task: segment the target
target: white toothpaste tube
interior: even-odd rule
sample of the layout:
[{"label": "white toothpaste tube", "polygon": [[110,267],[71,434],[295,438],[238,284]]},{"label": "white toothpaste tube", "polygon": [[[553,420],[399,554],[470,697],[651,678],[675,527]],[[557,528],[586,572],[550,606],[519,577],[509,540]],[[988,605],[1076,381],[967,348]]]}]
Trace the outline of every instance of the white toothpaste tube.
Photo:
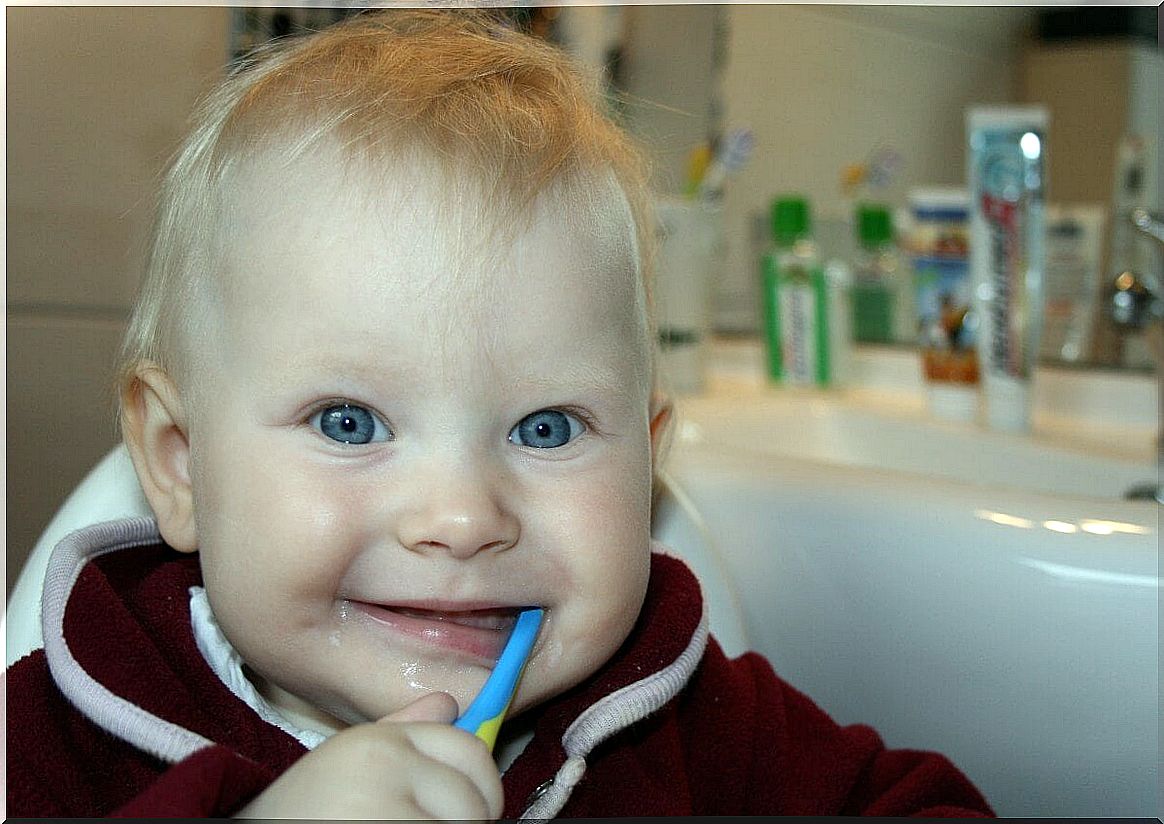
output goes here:
[{"label": "white toothpaste tube", "polygon": [[968,186],[971,198],[969,263],[979,327],[977,337],[987,423],[992,429],[1026,432],[1031,426],[1031,384],[1038,350],[1043,307],[1045,154],[1048,113],[1042,106],[973,107],[966,114],[968,145]]}]

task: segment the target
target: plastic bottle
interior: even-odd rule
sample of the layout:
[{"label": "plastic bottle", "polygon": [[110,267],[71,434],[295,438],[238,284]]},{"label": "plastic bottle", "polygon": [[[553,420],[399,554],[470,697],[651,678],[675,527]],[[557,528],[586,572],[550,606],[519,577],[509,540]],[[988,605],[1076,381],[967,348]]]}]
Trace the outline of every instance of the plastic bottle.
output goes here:
[{"label": "plastic bottle", "polygon": [[826,312],[828,320],[829,374],[825,385],[837,387],[848,383],[852,373],[852,348],[853,336],[852,325],[853,313],[851,299],[853,278],[851,266],[843,260],[836,258],[824,261],[823,269],[826,286]]},{"label": "plastic bottle", "polygon": [[873,343],[890,343],[898,338],[898,316],[905,308],[899,299],[901,274],[898,253],[894,241],[892,219],[888,208],[877,204],[859,204],[855,216],[856,232],[859,246],[853,274],[851,293],[853,316],[853,339],[860,342]]},{"label": "plastic bottle", "polygon": [[968,255],[968,227],[970,200],[966,189],[948,188],[914,189],[909,196],[912,215],[912,229],[907,245],[910,251],[922,368],[931,412],[938,418],[974,423],[979,415],[979,369],[976,342],[977,318],[971,309],[972,295]]},{"label": "plastic bottle", "polygon": [[770,379],[792,385],[830,385],[835,377],[833,358],[835,343],[830,340],[830,292],[818,251],[812,237],[809,207],[806,199],[799,196],[783,196],[774,200],[771,213],[773,246],[764,256],[762,264],[764,323]]}]

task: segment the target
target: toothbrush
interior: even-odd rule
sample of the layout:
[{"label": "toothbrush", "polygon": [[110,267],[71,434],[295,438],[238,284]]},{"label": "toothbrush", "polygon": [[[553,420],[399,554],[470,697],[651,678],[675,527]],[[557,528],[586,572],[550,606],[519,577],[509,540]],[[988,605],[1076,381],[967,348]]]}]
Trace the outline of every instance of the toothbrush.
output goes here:
[{"label": "toothbrush", "polygon": [[696,187],[696,194],[698,199],[706,201],[714,200],[727,178],[747,163],[753,150],[754,140],[752,132],[745,128],[737,128],[728,133],[722,142],[719,150]]},{"label": "toothbrush", "polygon": [[502,722],[512,699],[537,635],[544,613],[541,608],[531,608],[520,612],[510,637],[492,672],[479,693],[467,710],[454,722],[454,726],[472,733],[482,740],[492,752]]}]

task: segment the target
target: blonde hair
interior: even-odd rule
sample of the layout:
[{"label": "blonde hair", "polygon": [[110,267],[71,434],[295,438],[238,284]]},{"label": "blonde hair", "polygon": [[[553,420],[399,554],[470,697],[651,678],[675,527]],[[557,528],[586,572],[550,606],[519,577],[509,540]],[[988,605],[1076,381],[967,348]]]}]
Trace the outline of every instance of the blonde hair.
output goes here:
[{"label": "blonde hair", "polygon": [[[275,147],[295,158],[332,139],[353,158],[402,161],[419,157],[435,161],[445,180],[467,180],[483,194],[480,203],[523,211],[552,186],[584,201],[594,198],[595,181],[612,177],[629,206],[639,274],[648,306],[654,222],[650,212],[645,156],[604,112],[599,86],[556,47],[510,29],[488,11],[458,10],[398,10],[361,14],[315,34],[266,49],[233,72],[197,109],[191,132],[169,166],[160,188],[142,287],[123,343],[118,374],[119,396],[124,399],[133,391],[139,366],[150,362],[173,374],[182,368],[192,333],[190,316],[208,277],[220,267],[223,191],[233,171]],[[652,341],[654,328],[649,309],[644,308]]]}]

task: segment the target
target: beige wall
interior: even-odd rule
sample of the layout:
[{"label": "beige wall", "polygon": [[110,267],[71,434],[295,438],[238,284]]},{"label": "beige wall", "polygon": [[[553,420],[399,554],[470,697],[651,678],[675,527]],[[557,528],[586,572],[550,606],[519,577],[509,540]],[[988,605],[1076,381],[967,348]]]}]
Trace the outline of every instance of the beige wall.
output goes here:
[{"label": "beige wall", "polygon": [[[751,226],[777,193],[796,191],[808,195],[825,245],[839,233],[846,244],[850,205],[839,187],[843,167],[863,161],[878,147],[892,147],[904,161],[887,199],[894,205],[904,206],[906,190],[915,186],[960,184],[964,178],[964,109],[970,103],[1016,101],[1021,48],[1036,11],[1030,8],[992,8],[739,4],[715,5],[637,5],[625,9],[629,125],[654,152],[656,185],[665,193],[681,190],[686,156],[713,130],[711,100],[718,96],[721,130],[750,127],[756,144],[750,164],[727,186],[723,203],[724,265],[714,280],[714,321],[717,328],[745,331],[758,329],[757,245]],[[717,78],[712,76],[716,26],[723,26],[724,63]],[[848,248],[825,248],[829,254],[844,254]]]},{"label": "beige wall", "polygon": [[758,328],[758,290],[755,247],[749,232],[752,215],[765,213],[773,196],[790,190],[808,195],[819,223],[848,221],[850,207],[839,186],[843,166],[864,161],[880,145],[894,148],[903,162],[889,202],[903,207],[907,190],[913,186],[963,184],[965,163],[964,110],[968,103],[1007,102],[1017,99],[1017,68],[1023,38],[1034,16],[1034,9],[903,6],[844,6],[730,5],[727,58],[723,82],[726,126],[749,125],[755,134],[755,154],[749,166],[727,189],[724,205],[726,264],[718,285],[718,319],[723,326]]},{"label": "beige wall", "polygon": [[682,189],[687,156],[693,148],[708,138],[712,127],[712,113],[709,107],[716,91],[713,73],[713,27],[728,11],[712,5],[694,4],[690,5],[652,5],[630,6],[624,10],[624,34],[626,42],[627,125],[652,152],[654,184],[660,192],[675,193]]},{"label": "beige wall", "polygon": [[116,440],[110,384],[114,357],[140,271],[139,256],[155,176],[176,145],[196,96],[222,71],[228,52],[230,10],[223,8],[10,7],[6,10],[7,130],[6,376],[7,382],[7,579],[10,587],[30,547],[68,491]]}]

